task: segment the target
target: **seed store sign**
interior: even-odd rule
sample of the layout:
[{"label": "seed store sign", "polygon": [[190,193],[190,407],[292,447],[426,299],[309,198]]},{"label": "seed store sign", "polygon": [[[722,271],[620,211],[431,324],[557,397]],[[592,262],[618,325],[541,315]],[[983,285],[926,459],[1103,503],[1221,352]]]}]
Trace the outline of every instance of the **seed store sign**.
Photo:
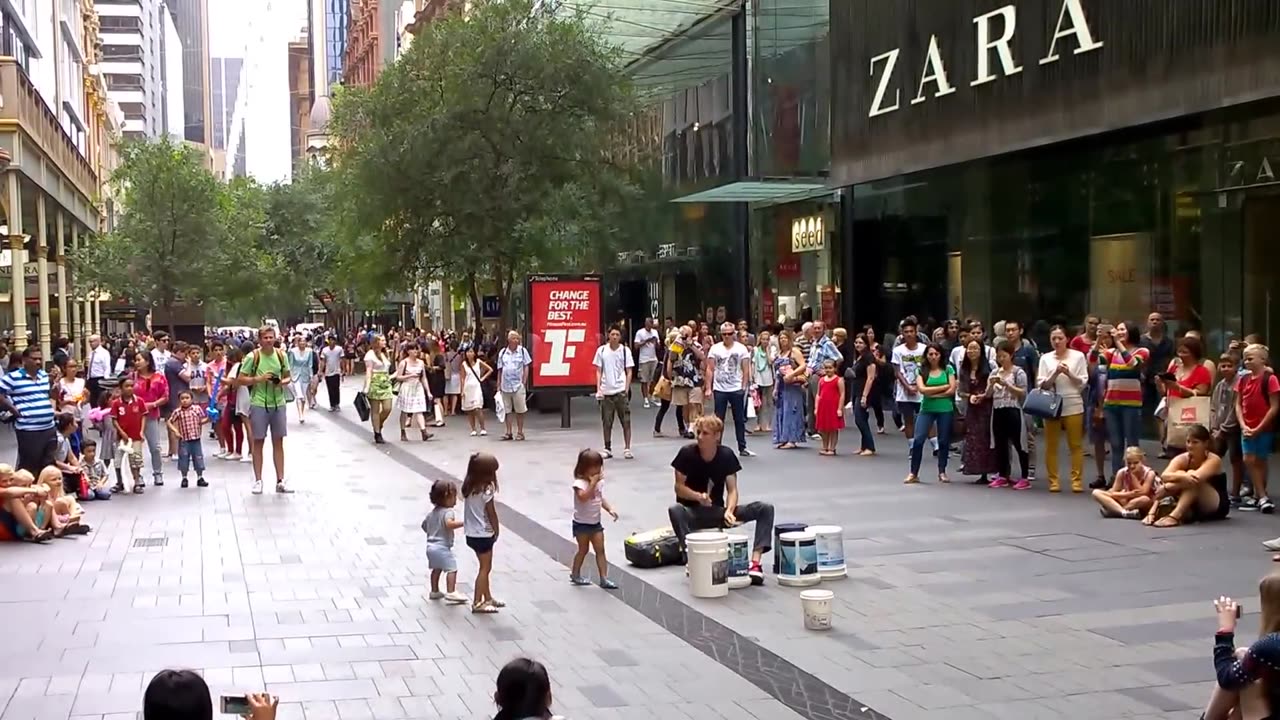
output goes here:
[{"label": "seed store sign", "polygon": [[973,66],[967,68],[949,67],[945,61],[943,42],[936,33],[931,35],[922,57],[918,58],[918,74],[908,66],[914,58],[904,58],[900,46],[874,56],[870,60],[868,91],[872,94],[867,117],[887,115],[903,109],[903,88],[915,91],[908,103],[912,106],[940,100],[956,93],[959,85],[967,82],[970,87],[978,87],[1023,73],[1029,63],[1044,67],[1062,61],[1065,55],[1080,55],[1097,51],[1104,47],[1104,41],[1093,31],[1082,0],[1063,0],[1043,55],[1034,59],[1020,58],[1015,51],[1015,40],[1019,31],[1017,5],[1009,4],[973,18],[972,52],[963,53],[974,58]]}]

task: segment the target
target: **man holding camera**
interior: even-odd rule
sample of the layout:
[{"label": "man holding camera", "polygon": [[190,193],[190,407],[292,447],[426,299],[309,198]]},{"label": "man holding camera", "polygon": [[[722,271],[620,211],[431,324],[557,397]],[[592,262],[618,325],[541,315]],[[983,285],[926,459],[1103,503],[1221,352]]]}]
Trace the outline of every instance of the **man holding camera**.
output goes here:
[{"label": "man holding camera", "polygon": [[283,444],[287,431],[287,400],[285,387],[291,380],[288,362],[284,353],[276,349],[276,329],[271,326],[263,326],[259,332],[260,347],[242,361],[237,383],[250,388],[250,418],[252,461],[255,478],[252,493],[262,494],[263,451],[268,431],[272,437],[273,459],[276,476],[276,493],[292,493],[285,484],[284,473],[285,461]]}]

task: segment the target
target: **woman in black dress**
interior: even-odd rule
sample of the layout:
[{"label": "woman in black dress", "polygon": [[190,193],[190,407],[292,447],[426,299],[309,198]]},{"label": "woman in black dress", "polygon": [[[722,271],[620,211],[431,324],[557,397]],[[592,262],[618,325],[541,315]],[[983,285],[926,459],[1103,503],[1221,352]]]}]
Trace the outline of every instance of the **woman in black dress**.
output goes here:
[{"label": "woman in black dress", "polygon": [[428,389],[433,399],[434,409],[434,427],[441,427],[445,426],[444,415],[444,403],[446,384],[447,362],[445,356],[441,351],[438,340],[431,338],[426,343],[427,355],[426,364]]}]

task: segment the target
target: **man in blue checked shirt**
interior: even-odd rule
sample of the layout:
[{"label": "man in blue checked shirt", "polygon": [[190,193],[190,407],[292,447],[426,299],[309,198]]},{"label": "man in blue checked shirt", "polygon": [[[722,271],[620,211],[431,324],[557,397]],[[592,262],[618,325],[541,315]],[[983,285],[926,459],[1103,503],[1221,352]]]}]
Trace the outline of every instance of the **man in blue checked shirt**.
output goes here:
[{"label": "man in blue checked shirt", "polygon": [[818,320],[811,323],[809,329],[809,335],[811,339],[807,357],[807,366],[810,372],[807,384],[807,395],[805,413],[807,431],[812,435],[816,435],[816,429],[814,423],[813,403],[817,393],[817,387],[820,375],[819,371],[826,360],[832,360],[837,366],[843,361],[843,355],[832,340],[826,336],[825,322]]},{"label": "man in blue checked shirt", "polygon": [[49,376],[43,369],[43,355],[39,346],[28,345],[22,352],[22,366],[0,377],[0,409],[7,410],[15,416],[15,432],[18,450],[17,468],[26,470],[37,476],[47,466],[53,464],[56,445],[55,417],[53,391]]}]

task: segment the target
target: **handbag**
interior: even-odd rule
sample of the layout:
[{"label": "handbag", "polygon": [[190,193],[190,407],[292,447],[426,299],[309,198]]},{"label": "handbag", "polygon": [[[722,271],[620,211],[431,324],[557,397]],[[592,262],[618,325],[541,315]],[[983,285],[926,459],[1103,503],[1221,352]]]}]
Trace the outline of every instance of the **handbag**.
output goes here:
[{"label": "handbag", "polygon": [[672,383],[667,377],[663,376],[656,381],[653,390],[653,396],[663,400],[670,401],[672,398]]},{"label": "handbag", "polygon": [[353,404],[362,422],[366,422],[370,419],[371,407],[367,394],[363,391],[359,391],[356,395]]},{"label": "handbag", "polygon": [[1062,408],[1062,399],[1056,392],[1035,388],[1027,393],[1023,406],[1024,414],[1044,419],[1056,419],[1060,417]]}]

